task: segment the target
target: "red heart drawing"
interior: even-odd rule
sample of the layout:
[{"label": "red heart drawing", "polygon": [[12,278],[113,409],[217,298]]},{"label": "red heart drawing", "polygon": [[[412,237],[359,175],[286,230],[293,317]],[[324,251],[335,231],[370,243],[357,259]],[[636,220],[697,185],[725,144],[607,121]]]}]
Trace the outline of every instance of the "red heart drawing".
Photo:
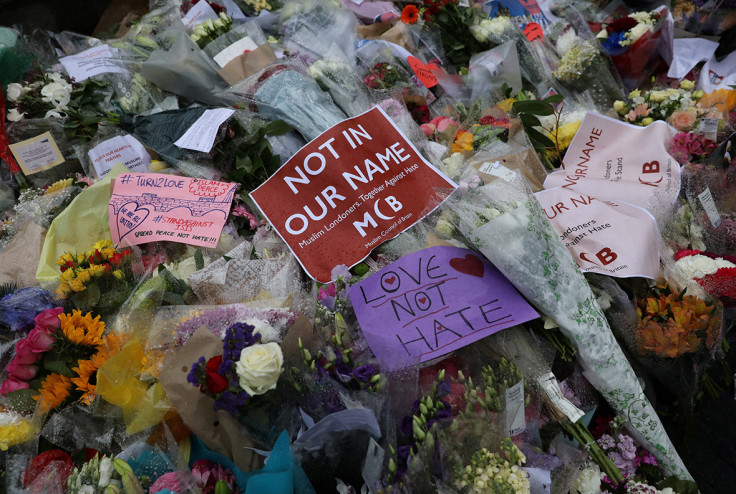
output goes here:
[{"label": "red heart drawing", "polygon": [[449,264],[454,270],[464,274],[475,276],[483,279],[484,273],[484,266],[482,261],[476,256],[472,254],[468,254],[463,258],[452,258]]},{"label": "red heart drawing", "polygon": [[439,67],[435,64],[425,64],[417,58],[410,55],[407,59],[411,68],[419,80],[425,87],[430,88],[435,86],[439,83],[437,77],[432,73],[432,69],[438,69]]},{"label": "red heart drawing", "polygon": [[422,304],[424,304],[426,301],[427,300],[426,297],[423,297],[417,300]]},{"label": "red heart drawing", "polygon": [[396,281],[396,277],[394,276],[393,276],[390,278],[386,278],[385,281],[390,285],[394,285],[392,284]]}]

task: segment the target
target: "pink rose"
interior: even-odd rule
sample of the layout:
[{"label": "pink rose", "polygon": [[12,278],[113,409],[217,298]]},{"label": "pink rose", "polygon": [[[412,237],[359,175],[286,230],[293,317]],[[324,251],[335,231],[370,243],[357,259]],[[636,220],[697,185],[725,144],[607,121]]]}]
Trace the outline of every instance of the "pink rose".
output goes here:
[{"label": "pink rose", "polygon": [[56,341],[52,335],[42,329],[42,328],[38,326],[31,330],[26,339],[30,344],[32,353],[42,353],[48,351]]},{"label": "pink rose", "polygon": [[7,372],[11,378],[19,380],[28,381],[32,379],[36,376],[37,371],[37,367],[35,365],[23,364],[19,363],[14,359],[7,368]]},{"label": "pink rose", "polygon": [[687,111],[677,111],[673,113],[669,119],[669,122],[672,126],[681,131],[687,131],[693,128],[694,124],[696,120],[696,111]]},{"label": "pink rose", "polygon": [[24,381],[18,380],[12,377],[10,377],[2,383],[2,386],[0,386],[0,393],[4,396],[12,392],[23,389],[26,389],[30,387],[28,383]]},{"label": "pink rose", "polygon": [[448,117],[441,116],[435,118],[430,121],[430,124],[435,124],[437,132],[442,133],[450,126],[459,126],[454,120]]},{"label": "pink rose", "polygon": [[42,312],[35,317],[36,328],[43,330],[48,334],[54,334],[61,324],[58,316],[63,312],[63,308],[60,307],[52,309],[48,309]]},{"label": "pink rose", "polygon": [[430,123],[425,123],[420,126],[421,129],[427,137],[431,137],[434,133],[436,131],[436,127],[434,124]]},{"label": "pink rose", "polygon": [[38,361],[42,356],[34,352],[33,348],[30,342],[26,339],[22,339],[17,342],[15,347],[16,351],[16,355],[14,361],[18,361],[18,364],[32,364]]}]

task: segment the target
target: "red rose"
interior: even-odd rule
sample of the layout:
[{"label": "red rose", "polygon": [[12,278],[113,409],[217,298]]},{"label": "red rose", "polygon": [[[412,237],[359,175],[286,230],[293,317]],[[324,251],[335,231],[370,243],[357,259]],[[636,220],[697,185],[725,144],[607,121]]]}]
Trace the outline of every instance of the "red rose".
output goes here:
[{"label": "red rose", "polygon": [[70,456],[62,450],[55,449],[41,453],[32,459],[24,474],[23,481],[25,487],[29,489],[31,493],[39,493],[43,492],[50,493],[63,493],[67,484],[67,480],[74,468],[74,464]]},{"label": "red rose", "polygon": [[218,372],[222,362],[222,356],[217,356],[208,360],[206,367],[206,384],[209,391],[213,393],[218,393],[222,392],[228,388],[228,381]]},{"label": "red rose", "polygon": [[627,16],[613,20],[606,28],[609,33],[620,32],[624,32],[629,30],[636,26],[638,23],[635,19]]}]

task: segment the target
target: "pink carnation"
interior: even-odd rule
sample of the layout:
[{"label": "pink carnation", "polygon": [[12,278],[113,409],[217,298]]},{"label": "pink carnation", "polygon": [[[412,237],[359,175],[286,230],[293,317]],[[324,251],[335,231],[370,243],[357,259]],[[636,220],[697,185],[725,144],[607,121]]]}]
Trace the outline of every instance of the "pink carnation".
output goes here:
[{"label": "pink carnation", "polygon": [[4,381],[0,387],[0,393],[4,396],[12,392],[23,389],[26,389],[30,387],[28,382],[20,380],[10,377]]}]

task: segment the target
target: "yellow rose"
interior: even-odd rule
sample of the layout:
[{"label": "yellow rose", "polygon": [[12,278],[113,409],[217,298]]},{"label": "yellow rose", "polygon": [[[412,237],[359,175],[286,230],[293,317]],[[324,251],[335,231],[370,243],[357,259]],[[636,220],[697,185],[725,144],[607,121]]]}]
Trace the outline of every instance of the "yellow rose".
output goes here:
[{"label": "yellow rose", "polygon": [[74,278],[69,284],[70,288],[75,292],[79,292],[83,291],[87,288],[86,287],[79,278]]},{"label": "yellow rose", "polygon": [[99,241],[94,245],[93,250],[101,250],[105,248],[112,247],[113,245],[112,241],[110,240],[103,240]]},{"label": "yellow rose", "polygon": [[614,102],[613,106],[614,110],[615,110],[620,113],[624,113],[626,109],[626,104],[622,101],[618,100]]},{"label": "yellow rose", "polygon": [[650,95],[650,101],[655,102],[662,102],[666,99],[668,95],[666,91],[661,91],[657,90],[659,91],[651,91],[649,97]]},{"label": "yellow rose", "polygon": [[629,97],[631,99],[632,99],[641,95],[641,91],[638,89],[635,90],[630,92]]},{"label": "yellow rose", "polygon": [[119,269],[112,272],[113,276],[117,279],[123,281],[125,277],[123,272]]},{"label": "yellow rose", "polygon": [[283,355],[280,346],[276,343],[268,343],[266,344],[257,344],[246,348],[242,350],[240,358],[236,365],[236,371],[239,377],[239,384],[249,395],[254,396],[263,394],[270,390],[275,389],[282,370],[283,360]]},{"label": "yellow rose", "polygon": [[694,81],[691,81],[686,79],[680,82],[680,86],[682,89],[689,90],[693,89],[695,85]]},{"label": "yellow rose", "polygon": [[81,270],[77,273],[77,277],[84,283],[86,284],[87,283],[91,280],[91,276],[89,271],[85,269],[86,270]]},{"label": "yellow rose", "polygon": [[642,126],[646,126],[650,125],[654,121],[651,117],[647,117],[642,120],[641,123]]}]

